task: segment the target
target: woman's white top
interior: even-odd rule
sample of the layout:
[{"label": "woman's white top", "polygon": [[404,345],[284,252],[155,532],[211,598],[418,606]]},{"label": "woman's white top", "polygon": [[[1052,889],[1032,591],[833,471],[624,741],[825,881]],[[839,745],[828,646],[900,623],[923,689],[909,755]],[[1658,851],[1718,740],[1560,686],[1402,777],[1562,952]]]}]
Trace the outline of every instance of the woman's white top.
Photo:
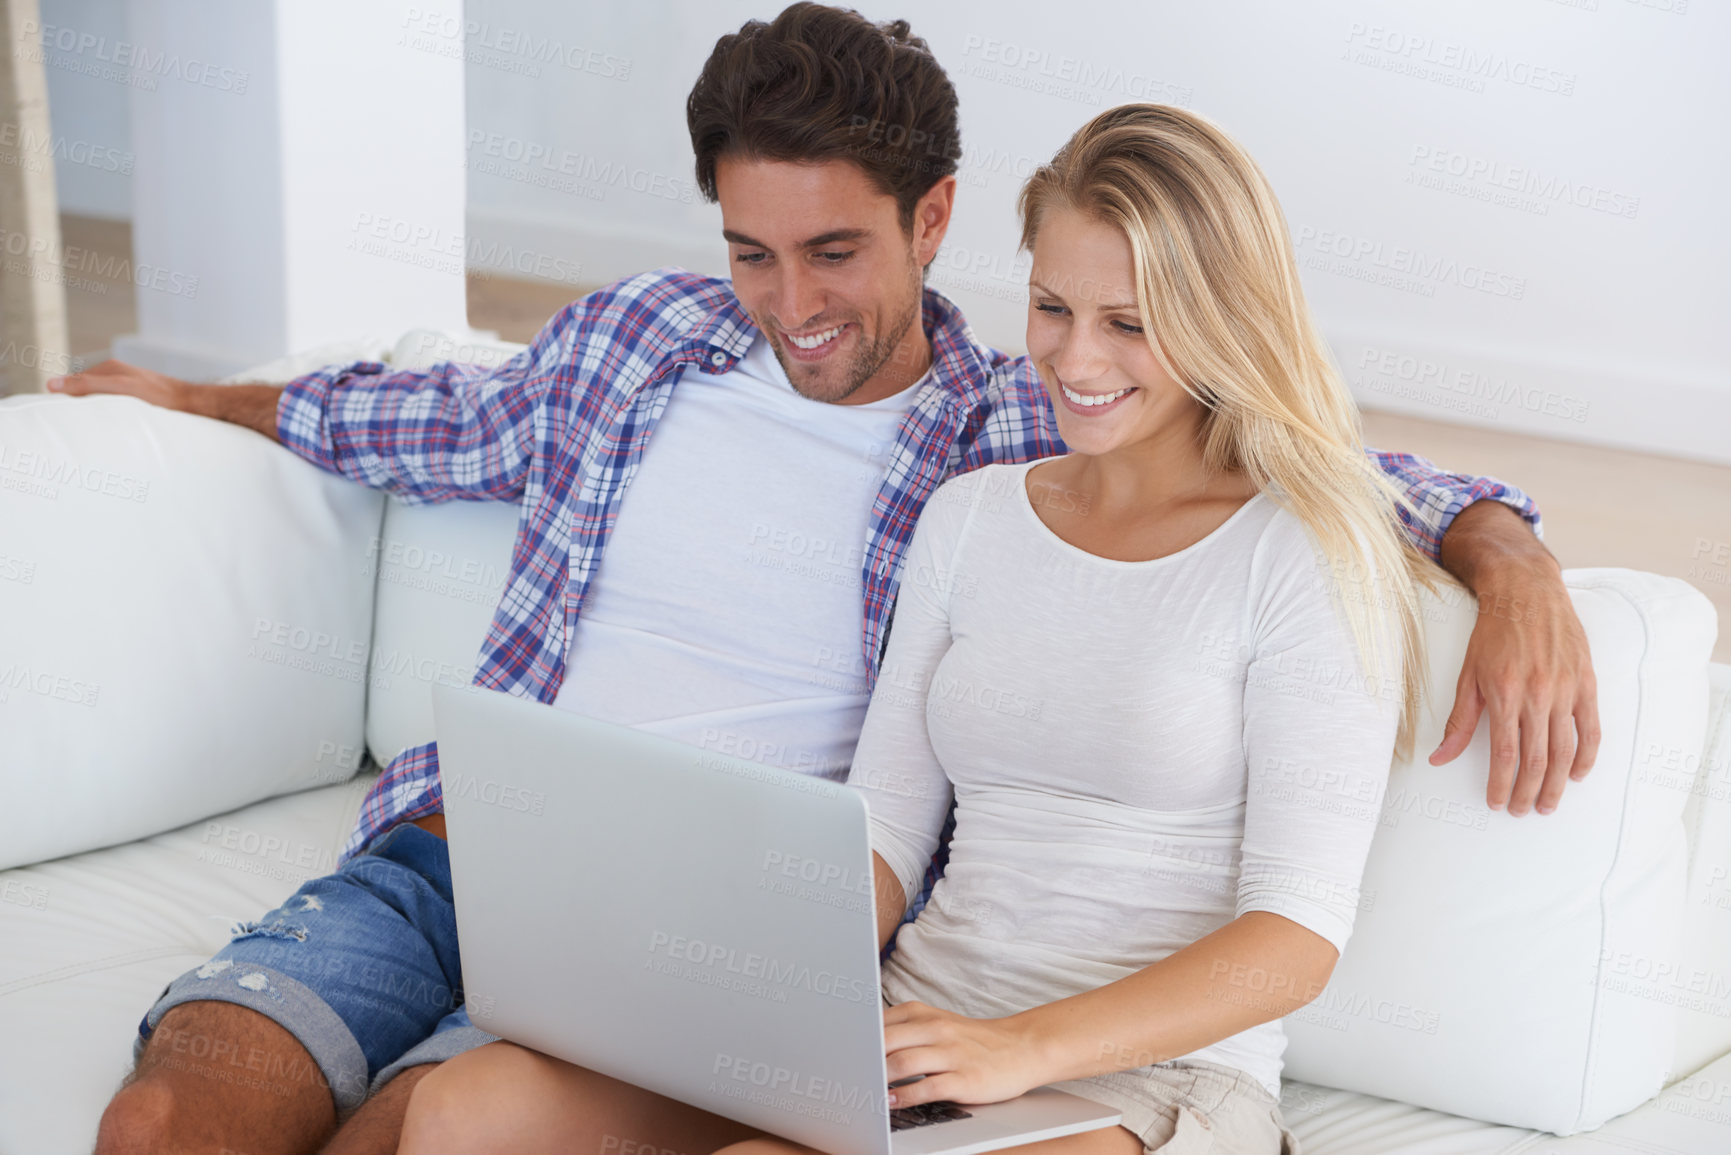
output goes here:
[{"label": "woman's white top", "polygon": [[[915,922],[902,928],[882,978],[890,1002],[917,1000],[972,1017],[1000,1017],[1108,984],[1160,960],[1251,910],[1278,913],[1342,947],[1354,923],[1364,862],[1378,819],[1399,716],[1399,682],[1369,679],[1330,588],[1330,573],[1301,523],[1266,493],[1255,496],[1203,540],[1165,557],[1136,563],[1101,558],[1065,542],[1038,518],[1023,483],[1030,464],[989,466],[945,483],[926,506],[908,550],[885,661],[863,726],[849,780],[868,798],[873,848],[897,874],[911,903],[918,895],[953,795],[957,815],[948,868]],[[1187,1055],[1242,1069],[1278,1095],[1284,1033],[1274,1020]],[[1221,975],[1219,997],[1254,1005],[1269,999],[1267,974]]]}]

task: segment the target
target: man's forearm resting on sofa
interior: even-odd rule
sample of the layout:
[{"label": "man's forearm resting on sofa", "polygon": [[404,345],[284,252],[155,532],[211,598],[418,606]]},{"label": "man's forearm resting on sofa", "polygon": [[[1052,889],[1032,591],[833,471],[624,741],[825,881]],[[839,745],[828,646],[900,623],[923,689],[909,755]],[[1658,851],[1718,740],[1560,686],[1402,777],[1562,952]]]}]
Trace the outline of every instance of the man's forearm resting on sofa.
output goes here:
[{"label": "man's forearm resting on sofa", "polygon": [[47,383],[48,390],[74,396],[98,393],[110,393],[133,396],[157,406],[221,420],[248,428],[278,441],[276,414],[283,387],[275,385],[233,385],[197,384],[111,359],[76,375],[52,378]]}]

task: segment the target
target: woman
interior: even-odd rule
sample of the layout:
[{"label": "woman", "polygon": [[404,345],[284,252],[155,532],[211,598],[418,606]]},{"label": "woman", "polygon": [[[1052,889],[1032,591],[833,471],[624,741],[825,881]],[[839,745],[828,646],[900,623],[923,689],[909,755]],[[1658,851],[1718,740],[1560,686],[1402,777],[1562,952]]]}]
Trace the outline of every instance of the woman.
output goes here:
[{"label": "woman", "polygon": [[[1071,454],[1029,464],[991,466],[945,483],[925,509],[907,555],[895,624],[851,773],[870,805],[881,940],[887,942],[916,898],[953,796],[957,820],[946,872],[882,969],[889,1078],[892,1104],[995,1102],[1050,1083],[1121,1109],[1124,1125],[1035,1146],[1084,1153],[1296,1151],[1277,1111],[1283,1017],[1320,992],[1348,935],[1392,750],[1411,736],[1420,654],[1414,583],[1432,574],[1392,528],[1398,496],[1365,460],[1353,406],[1305,310],[1284,222],[1264,177],[1240,147],[1201,117],[1165,106],[1131,105],[1095,117],[1022,191],[1023,244],[1033,252],[1027,339]],[[498,1043],[457,1059],[417,1088],[402,1149],[439,1150],[440,1121],[482,1102],[519,1129],[509,1145],[583,1128],[626,1137],[656,1134],[677,1151],[753,1154],[799,1149],[699,1112],[668,1128],[645,1092]]]}]

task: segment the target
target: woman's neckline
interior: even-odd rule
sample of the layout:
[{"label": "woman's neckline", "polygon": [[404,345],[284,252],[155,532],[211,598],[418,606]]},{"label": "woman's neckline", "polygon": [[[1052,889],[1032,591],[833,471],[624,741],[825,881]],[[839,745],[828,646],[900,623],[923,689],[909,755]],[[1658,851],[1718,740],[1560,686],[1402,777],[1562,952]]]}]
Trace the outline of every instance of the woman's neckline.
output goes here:
[{"label": "woman's neckline", "polygon": [[1129,567],[1153,567],[1178,560],[1200,549],[1219,537],[1243,517],[1246,511],[1267,497],[1266,491],[1259,491],[1247,499],[1219,525],[1196,541],[1180,549],[1154,558],[1138,560],[1115,559],[1096,554],[1065,539],[1042,520],[1034,506],[1032,495],[1028,491],[1028,478],[1032,468],[1043,459],[1021,463],[1018,483],[1019,499],[1017,503],[1039,532],[1060,548],[1104,566]]}]

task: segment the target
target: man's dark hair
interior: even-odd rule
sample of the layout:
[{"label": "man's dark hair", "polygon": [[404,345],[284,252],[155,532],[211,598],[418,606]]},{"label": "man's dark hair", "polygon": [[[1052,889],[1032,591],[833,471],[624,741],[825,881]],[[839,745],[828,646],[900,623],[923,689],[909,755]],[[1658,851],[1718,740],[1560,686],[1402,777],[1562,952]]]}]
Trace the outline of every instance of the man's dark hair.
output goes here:
[{"label": "man's dark hair", "polygon": [[853,10],[800,1],[768,23],[754,20],[718,40],[687,100],[687,120],[696,159],[696,181],[706,200],[716,200],[715,165],[723,155],[774,161],[819,162],[842,158],[858,165],[879,189],[896,198],[903,229],[911,231],[915,205],[939,180],[954,173],[960,152],[956,95],[951,82],[922,39],[911,35],[909,23],[899,20],[877,26]]}]

